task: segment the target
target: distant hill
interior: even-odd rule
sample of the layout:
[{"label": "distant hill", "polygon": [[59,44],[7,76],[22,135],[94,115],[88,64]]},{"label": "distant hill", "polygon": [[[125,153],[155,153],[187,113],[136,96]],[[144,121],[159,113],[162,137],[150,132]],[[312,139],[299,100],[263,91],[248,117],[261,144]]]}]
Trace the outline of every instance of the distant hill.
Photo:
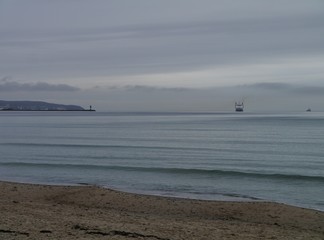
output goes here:
[{"label": "distant hill", "polygon": [[85,109],[79,106],[75,105],[66,105],[60,104],[50,103],[39,101],[6,101],[0,100],[0,110],[5,111],[5,110],[10,111],[8,110],[19,111],[85,111]]}]

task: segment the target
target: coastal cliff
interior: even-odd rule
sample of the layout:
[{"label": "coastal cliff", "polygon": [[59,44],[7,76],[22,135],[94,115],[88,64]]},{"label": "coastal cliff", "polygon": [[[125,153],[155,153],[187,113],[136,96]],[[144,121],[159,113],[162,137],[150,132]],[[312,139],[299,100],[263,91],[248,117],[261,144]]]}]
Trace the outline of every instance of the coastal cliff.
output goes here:
[{"label": "coastal cliff", "polygon": [[84,111],[86,110],[82,107],[77,105],[68,105],[51,103],[40,101],[8,101],[0,100],[0,110],[5,111]]}]

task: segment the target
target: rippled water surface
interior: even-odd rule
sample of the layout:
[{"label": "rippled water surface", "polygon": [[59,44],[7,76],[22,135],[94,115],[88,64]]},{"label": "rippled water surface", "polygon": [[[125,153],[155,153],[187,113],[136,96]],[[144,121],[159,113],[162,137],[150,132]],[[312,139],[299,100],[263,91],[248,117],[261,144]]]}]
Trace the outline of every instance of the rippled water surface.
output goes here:
[{"label": "rippled water surface", "polygon": [[133,192],[204,199],[231,200],[265,200],[276,201],[309,208],[324,210],[324,113],[276,114],[240,114],[218,113],[213,114],[139,113],[54,112],[0,112],[0,180],[52,184],[69,184],[88,183]]}]

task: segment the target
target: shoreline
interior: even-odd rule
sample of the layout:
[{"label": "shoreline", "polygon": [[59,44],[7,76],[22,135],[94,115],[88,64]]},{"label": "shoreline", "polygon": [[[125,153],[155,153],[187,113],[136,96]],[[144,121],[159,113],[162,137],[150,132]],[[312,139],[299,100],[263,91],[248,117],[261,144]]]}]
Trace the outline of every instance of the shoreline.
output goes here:
[{"label": "shoreline", "polygon": [[305,206],[294,205],[294,204],[277,201],[272,200],[253,197],[242,197],[238,196],[232,197],[231,196],[227,197],[226,196],[217,198],[208,198],[210,197],[203,198],[193,197],[189,195],[171,195],[163,193],[154,192],[148,191],[133,191],[129,189],[120,189],[116,187],[94,184],[85,182],[71,183],[55,183],[31,181],[30,182],[6,180],[0,180],[0,182],[6,183],[34,185],[46,186],[59,187],[81,187],[85,186],[94,187],[120,192],[131,194],[156,197],[176,199],[184,199],[196,201],[200,201],[223,202],[232,202],[236,203],[236,202],[240,203],[249,202],[260,202],[280,204],[298,208],[311,210],[318,211],[324,213],[324,210]]},{"label": "shoreline", "polygon": [[5,182],[0,180],[0,239],[128,239],[156,239],[160,240],[195,239],[324,239],[324,212],[271,202],[232,202],[188,199],[128,193],[90,185],[64,186]]}]

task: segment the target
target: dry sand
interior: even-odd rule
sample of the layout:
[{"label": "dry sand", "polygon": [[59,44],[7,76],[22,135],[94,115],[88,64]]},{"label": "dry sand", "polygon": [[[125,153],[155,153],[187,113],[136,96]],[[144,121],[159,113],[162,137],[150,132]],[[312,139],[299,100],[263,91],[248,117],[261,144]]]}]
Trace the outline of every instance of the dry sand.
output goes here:
[{"label": "dry sand", "polygon": [[199,239],[209,240],[214,239],[303,239],[324,239],[324,212],[288,206],[283,204],[260,202],[225,202],[192,200],[160,197],[126,193],[92,186],[48,186],[0,182],[0,239],[150,239],[154,240]]}]

